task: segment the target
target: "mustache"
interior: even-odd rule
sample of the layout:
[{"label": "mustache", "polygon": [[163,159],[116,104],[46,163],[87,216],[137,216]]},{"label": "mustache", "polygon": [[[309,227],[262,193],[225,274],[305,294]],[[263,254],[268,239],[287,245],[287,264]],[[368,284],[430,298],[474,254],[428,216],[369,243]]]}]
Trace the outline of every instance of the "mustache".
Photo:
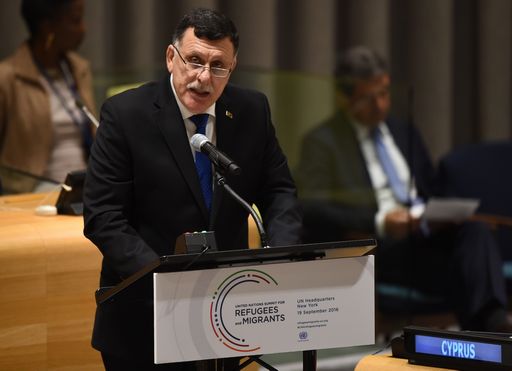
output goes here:
[{"label": "mustache", "polygon": [[213,87],[210,85],[204,85],[204,86],[197,81],[194,81],[186,85],[187,89],[191,89],[197,92],[202,93],[212,93],[213,91]]}]

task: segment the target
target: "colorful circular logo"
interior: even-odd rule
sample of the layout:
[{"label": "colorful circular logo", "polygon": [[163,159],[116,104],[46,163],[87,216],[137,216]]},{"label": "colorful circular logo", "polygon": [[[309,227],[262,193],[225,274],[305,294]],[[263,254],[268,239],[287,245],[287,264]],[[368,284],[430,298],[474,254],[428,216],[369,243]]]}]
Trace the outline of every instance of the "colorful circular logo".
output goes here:
[{"label": "colorful circular logo", "polygon": [[250,284],[254,284],[274,286],[278,285],[275,279],[266,273],[260,270],[250,269],[246,269],[235,272],[229,276],[218,286],[213,295],[210,307],[210,321],[213,332],[219,341],[225,346],[235,351],[242,352],[252,352],[260,349],[259,345],[250,344],[246,339],[234,333],[234,331],[226,326],[223,315],[223,310],[226,299],[231,291],[241,285]]}]

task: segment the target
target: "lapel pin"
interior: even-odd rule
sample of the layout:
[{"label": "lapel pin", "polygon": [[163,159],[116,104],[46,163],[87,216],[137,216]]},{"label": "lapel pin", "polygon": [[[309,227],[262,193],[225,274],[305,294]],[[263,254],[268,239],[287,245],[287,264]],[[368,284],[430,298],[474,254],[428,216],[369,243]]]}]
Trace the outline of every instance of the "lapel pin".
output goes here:
[{"label": "lapel pin", "polygon": [[226,110],[225,113],[225,115],[231,119],[233,119],[233,115],[230,111]]}]

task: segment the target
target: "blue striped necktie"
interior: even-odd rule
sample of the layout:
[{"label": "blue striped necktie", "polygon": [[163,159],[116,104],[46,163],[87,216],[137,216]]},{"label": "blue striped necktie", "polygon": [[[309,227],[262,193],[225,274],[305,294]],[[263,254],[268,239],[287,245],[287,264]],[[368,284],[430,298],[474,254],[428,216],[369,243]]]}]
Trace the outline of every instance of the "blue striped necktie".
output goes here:
[{"label": "blue striped necktie", "polygon": [[398,173],[394,164],[391,158],[384,142],[380,128],[375,128],[371,133],[372,139],[373,139],[377,155],[384,171],[387,177],[389,184],[396,199],[403,204],[407,204],[408,200],[407,188],[405,184],[399,177]]},{"label": "blue striped necktie", "polygon": [[[211,208],[212,196],[212,172],[211,163],[207,155],[201,152],[195,151],[195,163],[197,171],[204,200],[208,210],[212,209]],[[196,133],[205,135],[206,127],[208,120],[208,114],[198,114],[190,117],[191,121],[196,125]]]}]

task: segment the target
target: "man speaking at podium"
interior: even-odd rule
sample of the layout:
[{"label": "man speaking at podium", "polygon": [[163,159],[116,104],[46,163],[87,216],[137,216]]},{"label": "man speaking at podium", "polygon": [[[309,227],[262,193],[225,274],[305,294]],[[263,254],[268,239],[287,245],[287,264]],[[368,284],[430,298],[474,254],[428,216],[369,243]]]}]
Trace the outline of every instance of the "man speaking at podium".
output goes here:
[{"label": "man speaking at podium", "polygon": [[[173,254],[176,237],[185,232],[214,230],[219,250],[247,248],[247,212],[221,189],[213,186],[211,164],[200,167],[202,153],[194,152],[189,140],[197,132],[206,135],[211,142],[240,166],[241,175],[225,175],[226,182],[248,203],[258,205],[271,247],[300,243],[301,214],[296,197],[296,190],[284,155],[278,143],[271,120],[268,101],[263,94],[230,85],[228,80],[237,63],[238,33],[231,20],[213,10],[196,9],[180,20],[166,54],[166,62],[169,73],[165,78],[115,96],[105,102],[101,111],[100,125],[90,158],[84,191],[84,233],[104,254],[100,286],[114,286],[161,256]],[[124,305],[98,306],[91,344],[101,352],[107,370],[196,370],[193,363],[153,365],[153,317],[151,299],[141,293],[142,300]]]}]

